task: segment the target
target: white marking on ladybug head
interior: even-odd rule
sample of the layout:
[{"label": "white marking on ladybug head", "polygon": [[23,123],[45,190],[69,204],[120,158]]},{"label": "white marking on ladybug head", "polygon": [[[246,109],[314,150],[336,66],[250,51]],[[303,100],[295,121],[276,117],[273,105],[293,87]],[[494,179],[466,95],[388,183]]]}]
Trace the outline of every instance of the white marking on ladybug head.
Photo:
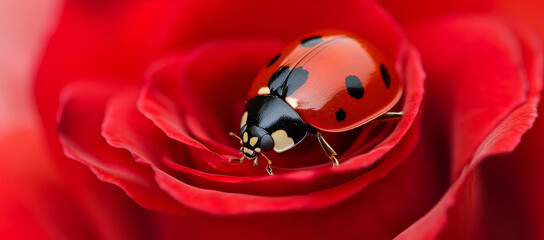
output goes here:
[{"label": "white marking on ladybug head", "polygon": [[270,90],[269,88],[265,86],[266,87],[261,87],[258,91],[258,95],[265,95],[270,94]]},{"label": "white marking on ladybug head", "polygon": [[271,136],[273,138],[274,142],[274,150],[279,153],[287,150],[293,147],[294,145],[294,140],[288,136],[286,131],[281,129],[279,129],[272,133]]},{"label": "white marking on ladybug head", "polygon": [[258,155],[254,150],[247,148],[243,148],[243,156],[248,159],[254,160],[257,159]]},{"label": "white marking on ladybug head", "polygon": [[298,99],[297,99],[290,97],[286,97],[285,100],[293,109],[296,109],[298,106]]},{"label": "white marking on ladybug head", "polygon": [[247,143],[248,141],[248,134],[249,133],[245,132],[244,131],[243,136],[242,138],[244,143]]},{"label": "white marking on ladybug head", "polygon": [[248,112],[246,111],[245,111],[242,116],[240,126],[240,128],[244,126],[245,124],[246,126],[248,116]]},{"label": "white marking on ladybug head", "polygon": [[254,154],[254,151],[250,149],[246,148],[243,148],[243,152],[247,154],[252,155]]},{"label": "white marking on ladybug head", "polygon": [[250,145],[254,147],[258,141],[258,137],[253,137],[249,139],[249,141]]}]

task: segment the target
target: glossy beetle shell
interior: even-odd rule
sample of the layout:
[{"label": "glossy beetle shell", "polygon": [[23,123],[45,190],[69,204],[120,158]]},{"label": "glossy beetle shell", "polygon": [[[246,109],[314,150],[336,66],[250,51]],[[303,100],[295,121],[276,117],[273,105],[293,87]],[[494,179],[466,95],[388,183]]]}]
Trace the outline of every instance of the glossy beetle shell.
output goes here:
[{"label": "glossy beetle shell", "polygon": [[402,94],[402,85],[392,64],[380,50],[365,41],[344,33],[320,32],[303,38],[290,44],[275,57],[260,71],[249,90],[249,99],[261,95],[275,95],[285,100],[291,107],[297,111],[304,122],[320,130],[331,132],[337,132],[346,131],[360,126],[376,118],[390,110],[398,101]]}]

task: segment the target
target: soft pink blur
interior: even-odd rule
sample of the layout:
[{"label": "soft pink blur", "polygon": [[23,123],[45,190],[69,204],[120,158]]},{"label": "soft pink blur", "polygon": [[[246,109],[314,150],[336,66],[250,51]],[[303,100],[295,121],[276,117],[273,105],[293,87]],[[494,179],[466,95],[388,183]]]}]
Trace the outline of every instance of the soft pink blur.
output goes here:
[{"label": "soft pink blur", "polygon": [[54,29],[61,7],[61,0],[42,0],[38,1],[28,0],[1,0],[0,5],[0,54],[0,89],[0,135],[4,134],[7,130],[27,126],[36,122],[37,116],[34,110],[33,96],[30,83],[34,76],[37,67],[41,59],[41,55],[47,43],[48,38]]},{"label": "soft pink blur", "polygon": [[[54,182],[54,175],[51,168],[47,163],[46,151],[44,147],[38,115],[36,112],[32,88],[32,82],[41,59],[41,55],[56,24],[61,8],[61,0],[1,0],[0,5],[0,128],[0,234],[5,239],[22,238],[37,239],[43,237],[48,230],[35,228],[31,226],[42,220],[31,217],[38,212],[41,204],[31,203],[38,198],[39,186],[33,183],[49,179]],[[35,159],[35,156],[45,156],[41,161],[23,161],[27,159]],[[27,227],[26,231],[11,231],[22,227]],[[21,189],[34,189],[29,191],[21,191]]]}]

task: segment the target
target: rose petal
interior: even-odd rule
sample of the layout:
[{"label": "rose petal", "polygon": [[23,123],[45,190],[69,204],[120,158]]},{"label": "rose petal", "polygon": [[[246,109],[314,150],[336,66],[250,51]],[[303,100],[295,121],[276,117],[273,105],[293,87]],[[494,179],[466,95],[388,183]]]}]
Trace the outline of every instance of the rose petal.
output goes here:
[{"label": "rose petal", "polygon": [[[542,78],[542,49],[537,38],[528,34],[510,30],[503,24],[493,19],[481,17],[452,17],[451,18],[420,26],[419,31],[412,32],[420,41],[426,36],[442,36],[442,41],[433,40],[434,45],[428,41],[416,42],[420,43],[424,59],[443,59],[448,52],[442,51],[440,58],[432,52],[433,46],[454,46],[448,36],[473,36],[465,40],[453,37],[457,44],[465,45],[467,49],[474,49],[474,51],[458,52],[460,62],[478,58],[479,53],[488,60],[485,65],[497,64],[491,71],[486,67],[474,73],[485,74],[488,78],[480,78],[477,83],[463,85],[464,87],[485,86],[489,89],[498,88],[484,92],[490,96],[505,97],[498,100],[501,105],[497,109],[482,108],[482,102],[496,102],[497,98],[489,100],[472,95],[455,94],[474,100],[474,106],[482,112],[470,114],[470,117],[478,117],[475,122],[482,124],[480,117],[492,121],[490,126],[486,123],[482,128],[488,130],[463,134],[475,138],[468,141],[476,144],[470,158],[462,161],[466,166],[457,162],[454,166],[459,173],[452,185],[433,209],[399,236],[399,238],[435,238],[444,228],[443,236],[477,237],[485,230],[472,225],[482,220],[477,207],[473,201],[481,202],[476,185],[478,174],[474,170],[482,161],[490,156],[513,151],[526,131],[530,129],[536,116],[536,105],[540,99],[539,95]],[[447,66],[455,65],[456,62],[448,61],[442,64],[436,60],[428,67],[431,90],[434,82],[447,80],[462,84],[466,75],[454,75],[455,79],[450,79],[451,71]],[[466,102],[466,99],[457,102],[445,101],[430,94],[429,98],[446,106]],[[461,109],[453,108],[452,118],[463,118]],[[464,150],[463,144],[452,144],[452,152]],[[454,120],[446,124],[453,127],[460,122]],[[458,230],[463,227],[474,226],[465,232]],[[427,115],[427,118],[442,121],[446,120]],[[486,80],[494,80],[493,85],[485,84]],[[467,123],[468,117],[463,126],[470,127],[473,123]],[[505,103],[507,97],[515,103]],[[501,46],[492,52],[489,47],[494,47]],[[490,56],[503,57],[489,60]],[[462,58],[463,53],[471,57]],[[463,31],[457,26],[465,26]]]},{"label": "rose petal", "polygon": [[524,26],[529,27],[534,31],[540,36],[544,36],[544,25],[542,21],[540,21],[541,17],[541,13],[544,8],[544,2],[540,1],[528,0],[516,1],[512,1],[500,0],[494,9],[493,14],[502,16],[506,19],[514,19],[518,21],[524,25]]},{"label": "rose petal", "polygon": [[[173,138],[192,146],[209,151],[207,147],[219,153],[227,154],[231,157],[237,156],[238,143],[227,137],[228,131],[237,131],[239,127],[239,118],[245,97],[245,92],[241,86],[248,86],[253,74],[246,74],[232,71],[239,69],[238,65],[247,66],[255,66],[254,62],[265,62],[269,59],[254,60],[253,54],[267,48],[264,43],[238,42],[202,46],[197,50],[178,58],[177,62],[170,63],[151,72],[149,85],[145,87],[139,102],[140,110],[168,135]],[[404,109],[405,115],[391,135],[386,139],[369,154],[363,154],[347,162],[335,171],[353,171],[373,165],[385,152],[389,151],[401,137],[415,117],[422,94],[421,85],[416,79],[406,78],[406,100]],[[288,154],[277,155],[271,154],[269,158],[277,160],[274,165],[279,169],[290,163],[312,158],[308,156],[319,156],[305,164],[320,165],[320,169],[328,169],[328,162],[314,141],[304,149],[311,149],[311,152],[293,150]],[[225,158],[216,158],[208,160],[211,167],[196,165],[201,171],[216,172],[224,172],[230,168],[231,164],[225,164]],[[347,145],[346,135],[332,134],[326,136],[333,146]],[[213,138],[222,139],[223,143],[229,143],[229,148],[219,148],[217,140],[209,140]],[[219,86],[217,84],[225,85],[216,92],[211,88]],[[217,70],[211,73],[207,69],[211,67]],[[205,128],[222,127],[213,131]],[[274,51],[269,54],[258,54],[271,57]],[[220,101],[225,105],[219,105],[215,103]],[[241,78],[228,78],[234,75]],[[255,174],[264,173],[261,169]],[[224,116],[232,116],[225,120]],[[234,80],[241,83],[234,84]],[[413,58],[409,60],[418,61]]]},{"label": "rose petal", "polygon": [[[0,239],[7,239],[75,239],[98,238],[106,239],[135,238],[145,236],[153,239],[152,234],[143,223],[141,219],[146,215],[142,208],[126,197],[126,195],[110,184],[97,181],[95,176],[85,171],[76,179],[67,177],[59,172],[51,158],[50,152],[42,134],[41,126],[31,125],[20,129],[12,129],[11,134],[1,133],[0,144],[3,148],[0,152],[1,165],[0,175]],[[132,231],[139,226],[140,232]],[[68,165],[74,161],[66,159]],[[72,168],[75,172],[80,169]],[[28,146],[32,146],[30,152]]]},{"label": "rose petal", "polygon": [[[85,211],[79,208],[79,203],[74,202],[74,197],[69,195],[69,192],[62,190],[67,187],[59,179],[51,165],[49,165],[48,153],[44,140],[39,136],[40,131],[37,126],[27,126],[28,128],[14,129],[10,134],[2,133],[0,140],[1,151],[0,155],[2,165],[0,169],[0,199],[2,199],[0,206],[0,235],[1,239],[32,238],[36,239],[46,237],[51,239],[66,236],[76,237],[81,236],[78,232],[85,232],[90,236],[96,236],[92,229],[88,228],[92,221],[85,215]],[[32,146],[32,151],[24,151],[21,146]],[[73,224],[73,219],[79,219],[81,224]],[[68,209],[71,211],[56,211],[59,209]],[[62,229],[66,226],[70,226],[70,229]]]},{"label": "rose petal", "polygon": [[[445,124],[451,126],[446,134],[451,136],[451,143],[452,165],[451,176],[454,180],[461,170],[469,160],[483,140],[512,109],[526,100],[527,85],[525,71],[521,68],[523,61],[517,41],[504,25],[490,19],[482,17],[463,16],[448,18],[429,23],[411,31],[415,43],[421,46],[424,64],[428,70],[429,79],[434,79],[428,84],[430,102],[434,103],[429,106],[428,110]],[[427,36],[432,32],[432,39]]]},{"label": "rose petal", "polygon": [[288,210],[321,208],[340,201],[354,194],[374,180],[383,176],[390,171],[392,166],[394,166],[403,159],[402,156],[411,150],[414,139],[407,136],[403,143],[399,144],[398,151],[385,158],[383,164],[350,182],[345,183],[334,188],[330,188],[302,195],[279,197],[266,197],[234,193],[220,192],[212,190],[200,189],[193,188],[167,175],[158,175],[159,184],[181,202],[207,212],[218,214],[234,214],[284,211]]},{"label": "rose petal", "polygon": [[[480,210],[484,215],[479,225],[483,236],[494,238],[502,237],[532,239],[540,239],[544,237],[544,231],[542,227],[544,212],[544,194],[541,190],[544,179],[544,167],[543,162],[544,156],[539,148],[544,140],[544,122],[541,115],[536,121],[533,127],[522,137],[520,145],[515,149],[513,153],[491,157],[482,163],[474,174],[478,176],[480,184],[485,191],[482,191],[480,196],[482,209]],[[540,113],[544,112],[544,106],[541,102],[538,108]]]},{"label": "rose petal", "polygon": [[180,212],[183,208],[162,191],[153,180],[153,172],[147,167],[137,164],[127,151],[111,148],[100,135],[102,120],[106,106],[112,94],[121,89],[128,91],[135,91],[122,85],[102,83],[98,81],[86,82],[82,81],[69,86],[63,92],[62,104],[59,114],[59,120],[58,129],[61,143],[67,156],[88,166],[99,179],[119,186],[130,196],[143,206],[171,212]]},{"label": "rose petal", "polygon": [[[252,189],[265,188],[260,191],[268,194],[281,190],[285,187],[282,194],[301,194],[289,189],[289,185],[284,183],[279,179],[267,177],[260,181],[250,181],[239,179],[235,177],[223,177],[210,175],[187,168],[183,171],[195,176],[182,176],[178,174],[171,174],[160,169],[160,154],[152,154],[158,150],[149,150],[149,148],[160,148],[164,151],[170,151],[168,145],[160,144],[164,140],[159,140],[155,143],[146,142],[146,138],[155,134],[146,134],[153,125],[145,124],[146,120],[139,117],[131,105],[131,101],[114,101],[111,105],[111,110],[107,116],[104,126],[104,133],[109,142],[115,146],[127,148],[134,154],[146,158],[155,171],[155,177],[159,185],[182,204],[202,211],[219,214],[234,214],[256,212],[281,211],[305,208],[306,209],[319,208],[345,199],[377,178],[382,177],[401,161],[406,153],[416,141],[410,137],[406,136],[403,143],[393,150],[380,166],[361,177],[356,181],[333,188],[325,189],[326,182],[317,182],[322,184],[321,186],[311,181],[303,183],[309,188],[304,190],[304,194],[274,198],[226,191],[247,191]],[[409,67],[415,75],[410,78],[418,79],[421,73],[417,67]],[[222,182],[233,184],[230,188],[226,185],[216,185]],[[312,185],[318,188],[313,192],[308,192]],[[202,186],[217,188],[218,190],[200,188]],[[408,61],[407,63],[417,65],[418,61]],[[267,187],[271,187],[270,192],[267,193]],[[417,59],[417,55],[411,54],[411,56]],[[218,183],[206,183],[210,180]],[[241,206],[240,202],[246,203]]]},{"label": "rose petal", "polygon": [[[144,66],[149,59],[164,49],[181,42],[201,41],[206,38],[224,37],[239,33],[249,34],[254,27],[244,25],[247,19],[237,12],[224,12],[220,6],[206,13],[222,15],[242,24],[233,24],[229,31],[222,32],[217,36],[209,36],[210,31],[203,32],[187,22],[200,22],[202,27],[213,23],[199,14],[193,14],[195,9],[205,8],[215,4],[208,3],[190,5],[180,4],[154,3],[129,4],[125,3],[112,3],[96,5],[95,3],[70,2],[66,6],[61,25],[53,38],[38,78],[37,94],[46,126],[50,126],[51,116],[48,109],[57,105],[55,96],[66,83],[85,75],[111,75],[120,76],[121,81],[133,81],[141,73]],[[363,28],[353,24],[353,19],[338,18],[339,11],[332,11],[328,6],[310,5],[322,11],[324,15],[329,14],[334,21],[327,21],[330,25],[366,35],[383,48],[389,55],[400,58],[406,45],[398,28],[384,12],[372,2],[362,2],[355,8],[350,5],[342,15],[348,14],[358,21],[372,23]],[[296,36],[322,25],[304,18],[298,13],[291,16],[301,18],[300,31],[294,32],[290,31],[277,33],[277,37],[283,38]],[[297,12],[297,7],[309,11],[307,4],[298,3],[287,10]],[[198,152],[193,157],[214,156],[213,152],[204,153]],[[89,23],[93,26],[82,31],[80,22]],[[255,18],[265,20],[262,13],[251,12]],[[299,176],[293,175],[297,178],[307,179],[308,173],[303,173]],[[267,23],[269,28],[273,28],[282,22],[274,22],[273,24]],[[270,7],[283,8],[283,4],[274,4]],[[194,161],[198,164],[208,163],[213,161]],[[142,26],[139,28],[126,27],[135,24]],[[178,38],[169,36],[183,36],[182,40],[171,40]],[[347,7],[336,3],[333,8]],[[98,12],[106,12],[106,15],[97,17]],[[219,156],[222,164],[226,165],[224,157]],[[170,24],[172,24],[180,24],[178,29]],[[100,6],[101,11],[96,11],[96,6]],[[327,176],[328,170],[320,174]],[[288,18],[279,20],[291,22]],[[58,64],[66,60],[68,64]],[[84,35],[85,41],[78,38]],[[162,18],[156,18],[160,12]],[[183,30],[187,34],[178,34]],[[254,36],[263,36],[257,32]],[[177,21],[178,16],[184,20]],[[267,10],[272,8],[263,5]],[[77,55],[78,59],[70,59]],[[162,36],[157,39],[152,36]],[[218,144],[217,148],[224,147]],[[210,29],[217,25],[211,25]],[[185,12],[190,14],[179,14]],[[401,66],[402,61],[398,61]]]},{"label": "rose petal", "polygon": [[57,144],[56,127],[56,121],[55,117],[59,106],[59,93],[68,83],[82,79],[97,76],[109,76],[119,82],[141,82],[141,76],[150,59],[165,45],[164,41],[156,42],[154,38],[157,27],[167,16],[161,13],[170,6],[165,4],[126,2],[110,2],[98,1],[94,2],[74,1],[67,1],[63,12],[56,30],[50,40],[36,78],[35,85],[36,103],[44,124],[46,133],[50,142]]},{"label": "rose petal", "polygon": [[[502,188],[493,187],[488,196],[493,199],[485,202],[498,201],[498,203],[488,210],[489,216],[484,222],[490,222],[485,226],[489,233],[498,225],[505,222],[491,221],[490,218],[511,222],[510,219],[524,219],[516,224],[521,231],[510,231],[516,233],[526,234],[528,239],[539,239],[544,237],[544,230],[541,226],[544,214],[544,192],[540,191],[544,176],[543,153],[539,148],[544,140],[544,119],[540,115],[532,127],[522,138],[519,146],[510,154],[501,155],[485,162],[489,166],[482,166],[482,182],[496,185]],[[530,87],[529,98],[527,108],[534,112],[531,100],[537,98],[532,95],[542,93],[542,83],[541,79],[544,71],[543,67],[544,61],[542,41],[522,29],[516,32],[524,37],[520,39],[524,44],[522,49],[524,54],[524,61],[532,87]],[[544,105],[540,102],[537,113],[544,113]],[[494,198],[495,193],[505,200]],[[504,178],[504,172],[508,172],[510,177]],[[493,213],[497,213],[502,218],[494,217]],[[513,192],[511,196],[502,192]],[[498,232],[497,236],[505,232]],[[543,95],[539,95],[542,100]]]},{"label": "rose petal", "polygon": [[431,22],[438,18],[445,16],[456,14],[477,13],[487,13],[493,10],[498,4],[496,0],[485,0],[475,1],[467,0],[445,1],[412,0],[411,1],[387,0],[379,0],[380,4],[391,13],[398,22],[404,27],[409,28],[422,23],[431,21]]},{"label": "rose petal", "polygon": [[[213,82],[222,81],[222,76],[238,76],[242,80],[234,79],[226,82],[238,81],[251,79],[252,74],[230,73],[242,66],[256,66],[268,60],[261,57],[275,54],[275,50],[270,51],[270,54],[258,54],[260,59],[255,59],[254,53],[265,50],[269,42],[238,41],[233,43],[226,42],[221,44],[205,45],[180,59],[175,56],[164,61],[165,67],[158,63],[151,72],[150,84],[143,90],[139,103],[139,109],[170,137],[197,149],[190,159],[184,156],[184,164],[177,163],[171,157],[165,160],[171,167],[196,176],[188,176],[196,186],[230,192],[272,195],[286,195],[306,193],[337,185],[353,177],[356,170],[370,166],[374,163],[361,164],[356,162],[372,162],[368,159],[377,160],[392,148],[402,137],[404,132],[410,127],[417,112],[422,93],[422,75],[417,66],[418,57],[412,54],[406,62],[412,64],[406,68],[408,72],[406,78],[410,82],[407,87],[405,111],[406,115],[399,123],[395,132],[378,146],[377,150],[369,154],[370,158],[365,155],[359,157],[353,162],[345,162],[349,167],[332,169],[316,142],[307,141],[312,152],[299,152],[299,158],[289,158],[293,161],[299,160],[303,157],[316,156],[322,172],[315,173],[315,169],[299,169],[288,174],[277,174],[274,178],[264,177],[240,179],[229,177],[222,178],[221,173],[205,167],[208,161],[214,162],[216,158],[208,159],[201,156],[214,154],[201,143],[214,147],[218,152],[225,151],[215,147],[217,142],[208,140],[213,136],[205,137],[208,131],[194,129],[204,129],[208,126],[225,125],[226,120],[222,117],[233,111],[239,112],[229,121],[231,126],[214,134],[215,138],[220,139],[231,145],[229,156],[234,158],[239,144],[226,136],[228,131],[236,131],[239,125],[238,121],[245,92],[237,87],[250,84],[228,84],[224,87],[219,87]],[[218,161],[216,167],[226,169],[225,173],[240,175],[237,171],[250,171],[260,175],[266,174],[262,166],[256,172],[252,167],[229,164],[224,157]],[[185,119],[190,116],[198,117],[198,121],[191,121],[190,127]],[[216,102],[230,102],[240,103],[217,106]],[[217,70],[212,72],[206,70],[211,67]],[[215,97],[219,99],[214,102],[209,99]],[[282,170],[274,161],[276,169]],[[232,109],[236,107],[239,109],[229,111],[224,109]],[[218,119],[222,119],[217,123],[213,123]],[[185,77],[190,79],[181,81]],[[215,86],[219,90],[212,90]]]},{"label": "rose petal", "polygon": [[[99,76],[115,76],[118,81],[139,83],[146,66],[157,56],[173,49],[191,49],[195,44],[215,39],[238,38],[245,36],[292,39],[310,31],[323,28],[339,28],[369,36],[371,41],[379,45],[391,56],[399,56],[403,48],[407,47],[401,40],[400,30],[383,10],[370,1],[337,3],[331,4],[315,4],[311,2],[246,2],[202,1],[189,3],[181,1],[138,2],[68,1],[65,7],[57,29],[50,42],[36,80],[36,93],[38,107],[43,118],[46,129],[54,129],[55,125],[54,117],[58,106],[58,94],[66,84],[82,77]],[[52,139],[56,139],[54,131],[46,132]],[[313,12],[320,12],[320,18],[313,18]],[[266,11],[254,11],[249,9],[266,9]],[[296,27],[283,27],[295,23]],[[278,13],[282,13],[286,17],[278,17]],[[217,21],[217,19],[228,19],[228,21]]]},{"label": "rose petal", "polygon": [[[183,48],[188,48],[204,39],[231,37],[239,38],[247,34],[254,36],[269,36],[265,28],[276,29],[283,21],[289,25],[294,19],[281,18],[271,24],[266,14],[251,12],[256,21],[247,22],[246,16],[236,11],[223,11],[226,3],[218,2],[214,9],[205,13],[229,19],[229,26],[225,26],[226,31],[210,31],[217,27],[217,21],[209,21],[206,15],[198,14],[198,9],[212,6],[210,2],[192,5],[180,5],[109,3],[101,6],[112,11],[96,11],[94,3],[71,2],[67,5],[62,24],[53,39],[37,83],[37,99],[44,99],[41,108],[47,127],[51,117],[48,109],[56,104],[54,96],[67,82],[89,75],[113,75],[124,81],[138,81],[146,63],[164,49],[172,49],[172,45],[183,43]],[[261,5],[271,17],[276,15],[274,8],[300,20],[299,29],[280,28],[274,37],[285,40],[317,28],[329,27],[340,28],[364,36],[384,49],[397,63],[397,72],[408,75],[405,108],[407,114],[396,126],[396,130],[375,150],[373,162],[363,158],[355,159],[351,166],[336,169],[326,168],[315,174],[313,170],[303,170],[288,174],[278,174],[277,182],[299,182],[298,188],[311,181],[314,186],[308,186],[308,194],[277,198],[220,192],[209,189],[201,189],[180,181],[183,177],[156,169],[164,168],[156,158],[150,159],[160,186],[171,194],[180,202],[192,208],[211,212],[228,214],[270,211],[270,206],[277,210],[309,208],[318,208],[338,202],[350,196],[376,179],[384,176],[401,161],[414,142],[411,136],[402,144],[394,148],[411,127],[419,108],[422,94],[422,75],[418,58],[414,52],[407,53],[408,45],[399,29],[383,10],[370,1],[357,2],[356,7],[346,3],[330,5],[315,5],[302,3],[290,4],[286,10],[283,4]],[[154,206],[151,199],[147,199],[133,180],[144,181],[152,191],[157,191],[154,184],[147,181],[152,178],[148,166],[140,166],[130,169],[134,164],[126,152],[113,150],[99,136],[93,135],[93,141],[84,138],[88,131],[99,131],[98,127],[106,105],[106,101],[94,105],[75,97],[76,104],[62,107],[71,107],[62,117],[61,132],[66,152],[88,164],[106,180],[118,184],[133,197]],[[219,167],[227,166],[225,157],[214,152],[231,151],[220,144],[214,144],[213,134],[199,134],[200,139],[195,140],[189,131],[183,132],[178,128],[177,140],[189,146],[187,153],[191,156],[192,164],[213,174],[218,173]],[[96,115],[80,123],[92,125],[87,129],[73,129],[73,119],[65,119],[72,113],[84,114],[72,108],[76,105],[96,108]],[[332,180],[346,181],[371,166],[386,153],[396,158],[382,161],[386,163],[380,168],[373,169],[347,187],[337,186]],[[204,133],[210,129],[214,134],[218,125],[198,129],[198,115],[180,115],[190,118],[191,130]],[[314,9],[323,12],[323,18],[326,24],[298,13],[302,10],[310,13]],[[223,198],[244,200],[265,199],[244,206],[234,205],[235,201],[221,202]],[[109,116],[105,136],[110,136],[111,127],[116,126]],[[80,22],[91,22],[93,26],[82,33]],[[154,153],[155,149],[134,155],[144,163],[145,154]],[[119,155],[111,162],[101,159],[103,153],[105,158],[111,154]],[[124,31],[116,31],[135,24],[143,27]],[[96,20],[98,12],[105,14],[106,21]],[[86,36],[90,38],[79,42],[73,36]],[[121,142],[110,138],[111,145],[121,146]],[[164,121],[179,121],[175,116],[168,116]],[[82,51],[76,59],[70,59],[72,53]],[[159,13],[165,13],[166,18],[154,19]],[[253,23],[262,27],[255,33]],[[73,45],[64,46],[67,37]],[[348,11],[334,11],[338,8],[346,8]],[[199,22],[201,27],[195,28],[194,22]],[[147,18],[155,20],[145,25]],[[258,183],[260,178],[248,178]],[[89,144],[77,146],[78,141]],[[194,200],[210,199],[199,203]],[[143,171],[140,175],[130,171]],[[117,113],[112,106],[112,116]],[[65,72],[59,66],[69,68]],[[112,179],[118,173],[120,179]],[[155,28],[160,34],[153,35]],[[154,95],[160,100],[163,95]],[[334,176],[335,172],[345,176]],[[171,22],[180,24],[174,27]],[[172,110],[167,104],[165,109]],[[91,45],[87,49],[81,46]],[[411,59],[405,63],[405,57]],[[67,60],[69,64],[61,64]]]},{"label": "rose petal", "polygon": [[[329,185],[314,183],[301,182],[297,183],[283,181],[273,178],[267,177],[252,181],[247,181],[248,179],[244,177],[240,177],[206,173],[187,166],[192,166],[187,162],[194,159],[187,159],[187,146],[181,145],[170,139],[165,136],[160,137],[161,132],[137,111],[131,101],[123,101],[113,100],[107,113],[103,124],[104,136],[108,142],[114,146],[125,148],[135,155],[139,156],[144,161],[156,167],[157,174],[163,174],[175,177],[179,181],[201,188],[211,189],[226,192],[232,192],[271,195],[301,194],[301,191],[310,192],[316,189],[322,189]],[[164,166],[161,161],[164,157],[167,166],[187,174],[180,174],[173,172]],[[238,166],[242,169],[246,169],[248,166]],[[185,162],[184,165],[178,164],[181,161]],[[336,183],[340,179],[335,179]]]},{"label": "rose petal", "polygon": [[[208,239],[220,238],[253,239],[356,239],[360,238],[379,239],[391,239],[420,216],[424,214],[433,205],[443,192],[442,186],[436,184],[434,180],[437,174],[433,166],[438,165],[434,158],[424,156],[414,157],[397,165],[398,156],[390,156],[373,172],[368,174],[381,179],[372,182],[346,199],[323,208],[285,211],[272,211],[264,213],[242,214],[223,216],[202,216],[196,217],[156,215],[156,225],[165,236],[173,234],[180,234],[189,238],[196,236]],[[417,138],[418,128],[413,128],[399,146],[400,148],[405,143],[411,144],[415,142],[413,137]],[[362,176],[344,186],[350,188],[362,183],[372,176]],[[382,171],[391,165],[397,166],[390,172]],[[404,146],[405,151],[410,151],[412,146]],[[210,226],[214,226],[214,231],[205,231]],[[253,204],[239,201],[238,205]],[[405,156],[406,152],[397,155]],[[310,194],[309,198],[316,197]]]},{"label": "rose petal", "polygon": [[[206,71],[214,73],[219,72],[227,76],[216,75],[212,79],[216,81],[203,81],[197,78],[193,81],[179,81],[180,75],[184,70],[195,64],[189,61],[197,55],[201,55],[201,51],[197,50],[188,56],[188,60],[178,60],[180,57],[173,57],[176,61],[173,65],[171,59],[156,63],[152,69],[158,69],[157,71],[151,70],[149,75],[152,80],[143,90],[138,105],[139,109],[170,137],[197,149],[204,150],[193,156],[192,164],[195,168],[213,172],[220,166],[225,166],[228,159],[218,154],[227,152],[234,156],[238,151],[218,143],[238,143],[235,139],[229,137],[226,132],[219,129],[229,129],[225,126],[238,126],[239,119],[220,119],[226,115],[230,115],[234,112],[240,113],[243,102],[243,84],[236,84],[223,80],[230,74],[241,80],[252,78],[253,73],[244,69],[257,69],[256,63],[264,62],[268,55],[261,56],[257,59],[244,59],[240,57],[236,60],[231,59],[232,56],[247,55],[250,50],[256,50],[268,45],[257,45],[247,42],[243,42],[238,45],[249,47],[240,53],[238,48],[232,49],[232,46],[227,46],[226,51],[216,56],[208,55],[203,57],[204,62],[199,62]],[[225,66],[221,69],[208,70],[210,66],[214,67],[213,62],[218,58],[233,64]],[[224,106],[216,102],[238,102],[238,105]],[[203,160],[200,154],[215,155],[215,157]],[[183,105],[188,109],[178,106]],[[189,77],[194,74],[188,73]]]},{"label": "rose petal", "polygon": [[[139,82],[146,66],[158,55],[176,48],[189,49],[197,43],[214,39],[234,38],[238,40],[241,36],[266,37],[287,40],[292,39],[310,31],[323,28],[339,28],[366,36],[390,55],[399,58],[407,46],[398,27],[381,8],[371,1],[352,3],[318,4],[301,2],[273,2],[246,2],[228,3],[220,1],[204,1],[189,4],[182,2],[91,2],[69,1],[66,6],[58,28],[50,43],[38,75],[35,89],[39,109],[47,129],[54,129],[55,124],[54,117],[58,104],[57,97],[63,86],[75,79],[92,76],[114,76],[120,81],[132,81]],[[313,18],[306,15],[315,12],[320,12],[320,18]],[[287,28],[277,27],[289,25],[294,22],[298,23],[296,28]],[[229,19],[228,24],[218,23],[215,19]],[[249,6],[268,11],[247,11]],[[278,11],[290,18],[277,18]],[[48,130],[47,134],[55,140],[54,132]]]}]

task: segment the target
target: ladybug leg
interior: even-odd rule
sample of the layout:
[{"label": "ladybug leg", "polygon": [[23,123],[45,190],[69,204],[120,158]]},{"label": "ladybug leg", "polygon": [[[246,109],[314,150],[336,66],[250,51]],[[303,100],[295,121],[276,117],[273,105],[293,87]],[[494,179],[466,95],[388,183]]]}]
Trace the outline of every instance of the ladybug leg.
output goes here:
[{"label": "ladybug leg", "polygon": [[383,122],[391,121],[400,119],[403,115],[403,112],[387,112],[370,122],[373,126],[376,126]]},{"label": "ladybug leg", "polygon": [[271,165],[269,165],[271,164],[267,165],[266,170],[268,174],[272,176],[273,175],[274,175],[272,171]]},{"label": "ladybug leg", "polygon": [[375,119],[375,120],[380,121],[398,120],[399,119],[403,116],[403,112],[387,112]]},{"label": "ladybug leg", "polygon": [[[242,154],[242,157],[238,159],[237,158],[229,159],[228,162],[231,163],[234,161],[242,163],[246,157],[244,156],[246,155]],[[242,153],[242,147],[240,150],[240,153]]]},{"label": "ladybug leg", "polygon": [[263,154],[261,153],[262,156],[266,159],[268,163],[266,167],[266,170],[269,175],[274,175],[272,171],[271,164],[272,166],[272,161],[267,157]]},{"label": "ladybug leg", "polygon": [[[243,147],[241,148],[240,148],[239,152],[242,153],[242,157],[238,159],[235,158],[227,160],[229,161],[229,163],[233,163],[231,162],[236,161],[242,163],[244,161],[245,157],[245,156],[242,151]],[[240,137],[239,137],[235,134],[233,132],[229,132],[229,135],[234,137],[238,139],[239,141],[240,139],[240,144],[242,144],[243,143]]]},{"label": "ladybug leg", "polygon": [[246,156],[243,156],[239,159],[235,159],[237,158],[230,159],[228,160],[230,164],[231,163],[234,161],[242,163],[244,161],[245,157]]},{"label": "ladybug leg", "polygon": [[331,161],[334,167],[339,165],[339,163],[336,157],[337,155],[337,154],[332,148],[325,140],[322,135],[318,130],[316,133],[316,136],[321,146],[325,152],[327,156]]}]

